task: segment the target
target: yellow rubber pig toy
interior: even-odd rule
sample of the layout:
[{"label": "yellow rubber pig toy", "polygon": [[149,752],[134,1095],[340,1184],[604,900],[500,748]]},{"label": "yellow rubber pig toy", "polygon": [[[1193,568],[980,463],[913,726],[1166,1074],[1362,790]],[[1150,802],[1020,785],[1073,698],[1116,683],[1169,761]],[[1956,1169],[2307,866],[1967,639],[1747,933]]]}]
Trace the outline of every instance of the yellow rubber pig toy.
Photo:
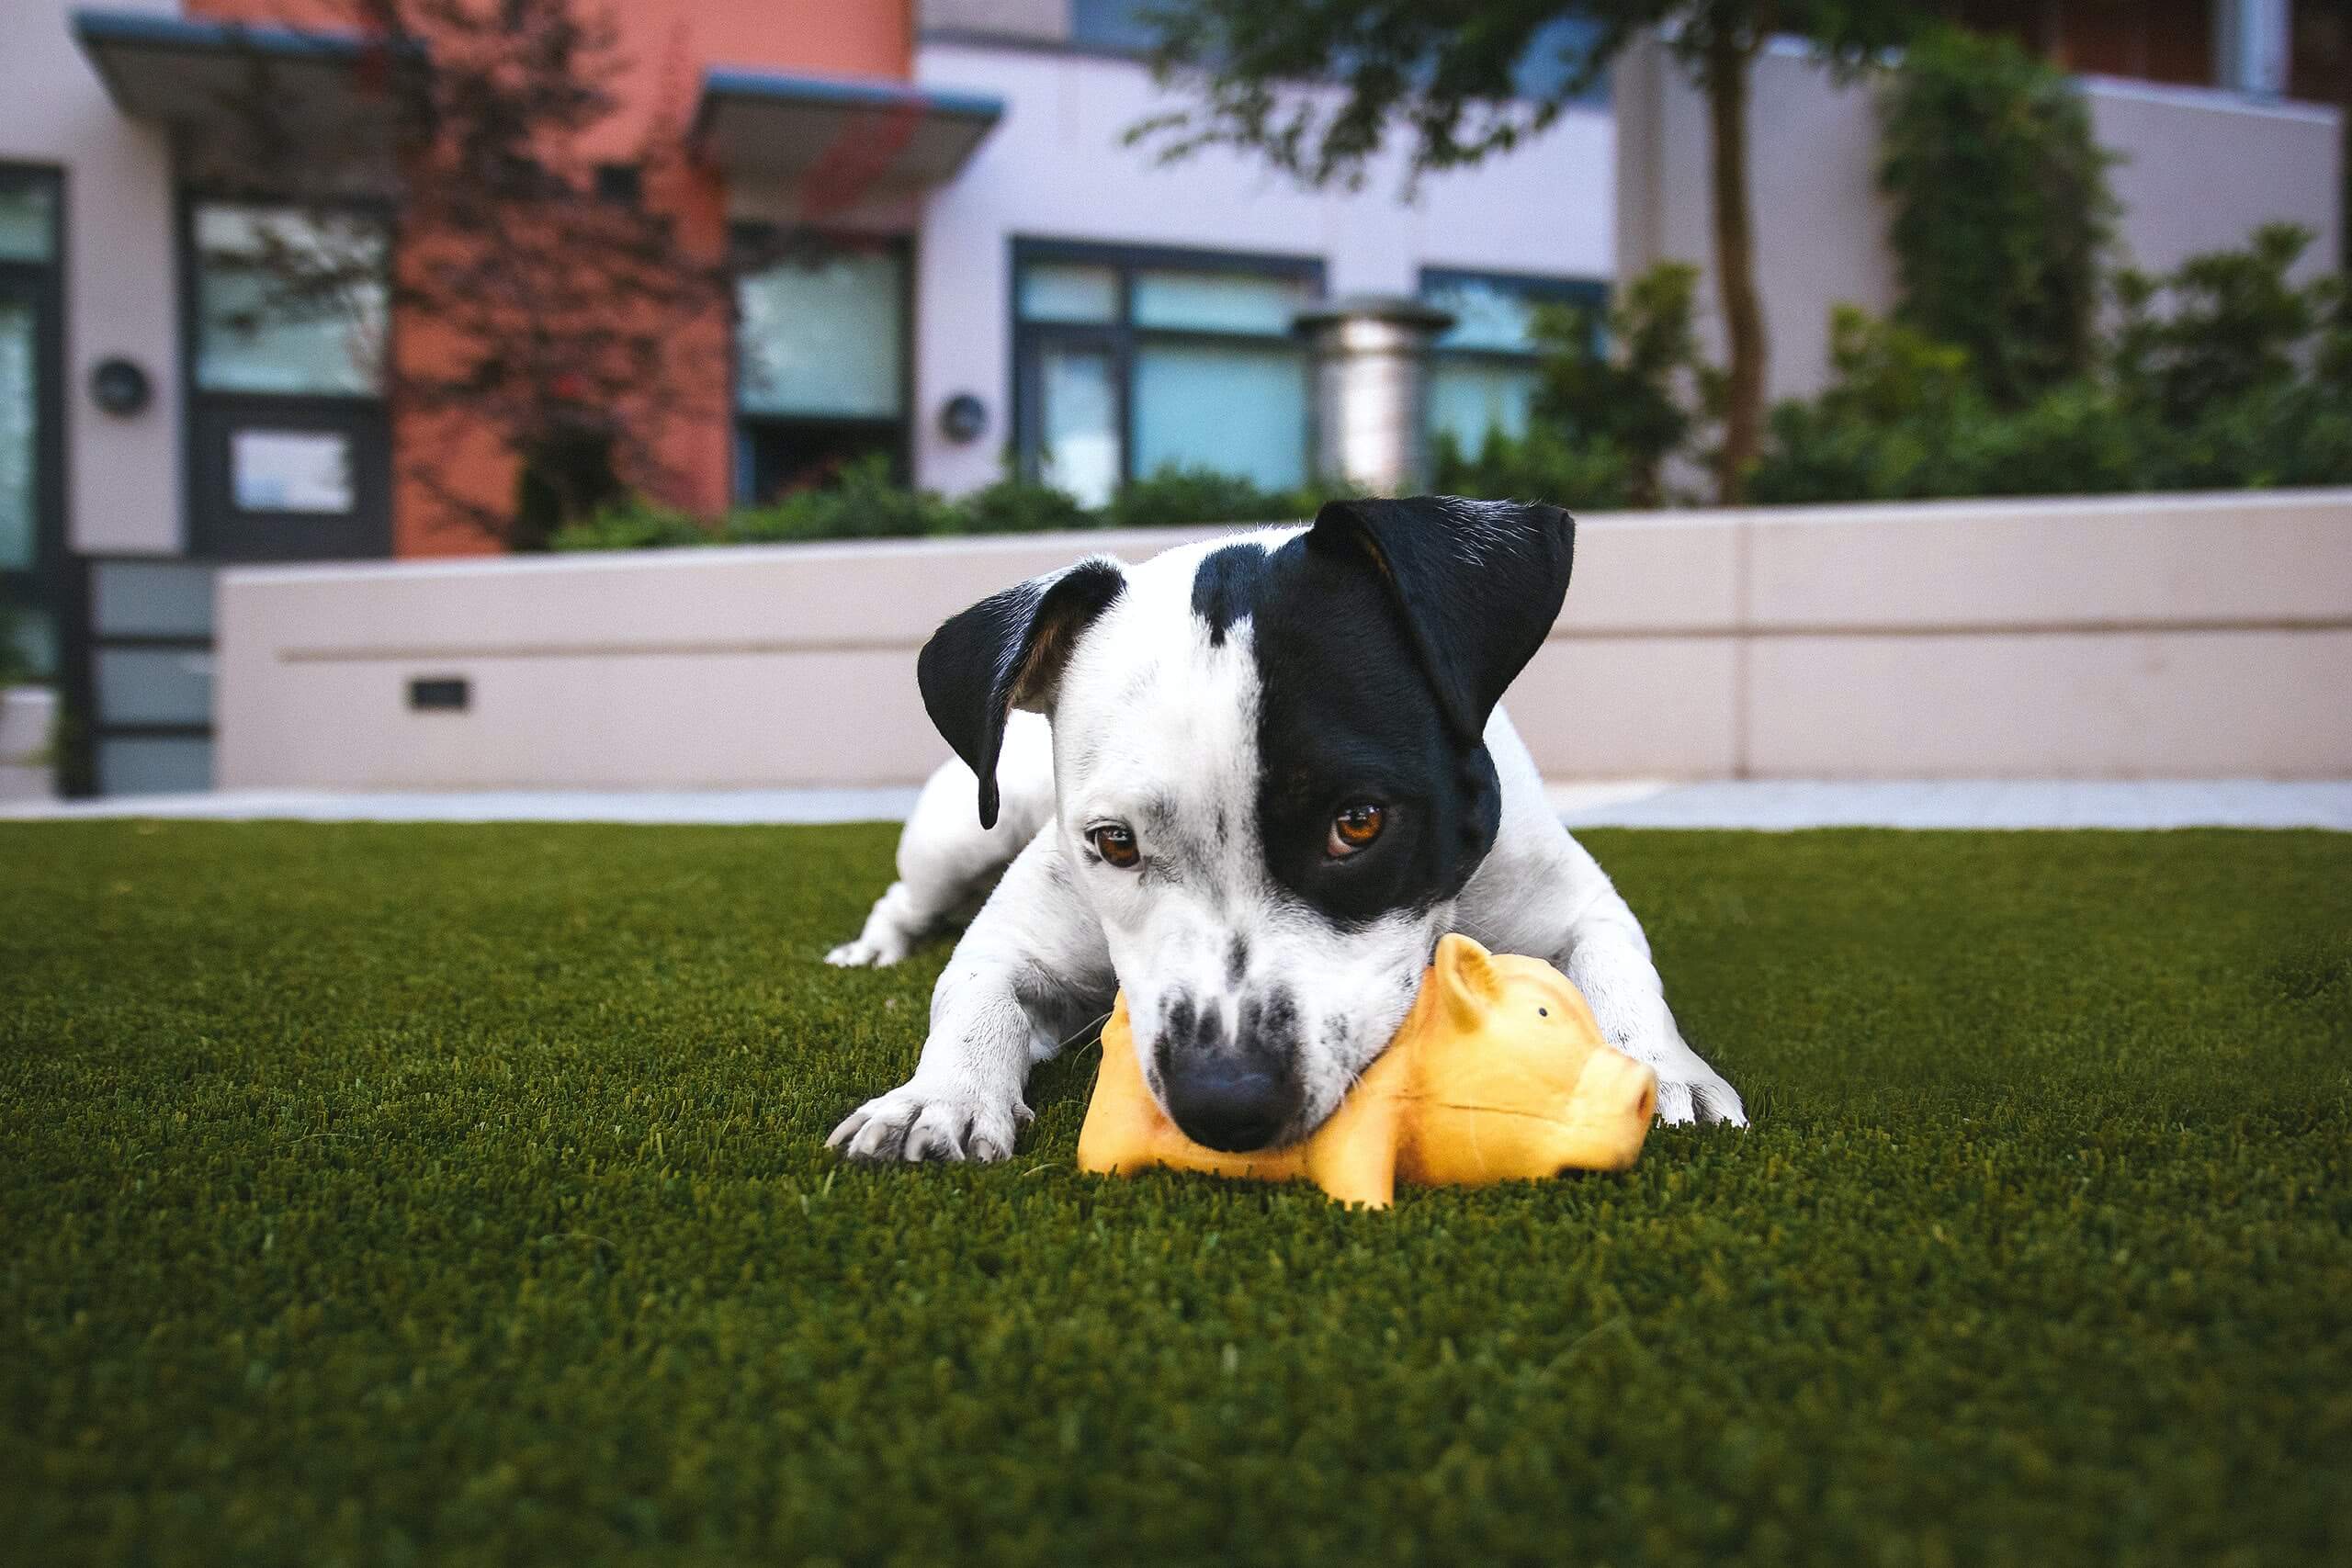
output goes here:
[{"label": "yellow rubber pig toy", "polygon": [[1389,1206],[1396,1178],[1425,1185],[1475,1185],[1551,1176],[1566,1169],[1622,1170],[1635,1160],[1655,1114],[1657,1088],[1652,1070],[1607,1045],[1581,993],[1549,964],[1530,957],[1493,954],[1466,936],[1443,937],[1413,1008],[1389,1044],[1328,1121],[1306,1141],[1286,1147],[1234,1155],[1194,1145],[1161,1111],[1144,1082],[1122,994],[1102,1033],[1103,1060],[1078,1145],[1080,1169],[1112,1175],[1163,1168],[1261,1180],[1311,1180],[1336,1201],[1375,1208]]}]

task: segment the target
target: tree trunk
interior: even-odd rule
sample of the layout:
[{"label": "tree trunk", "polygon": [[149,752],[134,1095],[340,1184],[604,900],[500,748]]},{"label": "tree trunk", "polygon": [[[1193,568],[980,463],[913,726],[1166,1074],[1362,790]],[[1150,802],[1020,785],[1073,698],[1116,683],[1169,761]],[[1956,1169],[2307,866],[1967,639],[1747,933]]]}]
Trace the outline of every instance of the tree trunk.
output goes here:
[{"label": "tree trunk", "polygon": [[1768,351],[1766,326],[1755,276],[1754,236],[1748,175],[1748,100],[1754,49],[1744,39],[1719,32],[1707,45],[1704,85],[1708,101],[1712,152],[1712,215],[1717,279],[1728,344],[1724,434],[1718,467],[1718,502],[1728,506],[1744,500],[1746,479],[1760,451]]}]

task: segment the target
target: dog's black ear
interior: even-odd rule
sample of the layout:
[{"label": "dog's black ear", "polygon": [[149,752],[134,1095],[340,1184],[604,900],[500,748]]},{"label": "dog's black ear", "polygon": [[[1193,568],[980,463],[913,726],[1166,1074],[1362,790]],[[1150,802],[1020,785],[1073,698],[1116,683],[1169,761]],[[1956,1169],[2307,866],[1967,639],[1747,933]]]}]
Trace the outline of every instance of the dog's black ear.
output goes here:
[{"label": "dog's black ear", "polygon": [[923,647],[918,660],[918,682],[927,711],[943,736],[978,777],[978,815],[983,828],[994,828],[1001,797],[995,775],[1009,711],[1015,706],[1045,711],[1079,634],[1124,592],[1125,576],[1117,561],[1096,556],[1057,573],[1032,579],[982,601],[946,621]]},{"label": "dog's black ear", "polygon": [[1546,504],[1467,501],[1450,497],[1331,502],[1321,509],[1307,537],[1308,547],[1367,553],[1402,614],[1418,658],[1458,739],[1476,745],[1504,691],[1540,648],[1560,612],[1571,575],[1575,524],[1566,511]]}]

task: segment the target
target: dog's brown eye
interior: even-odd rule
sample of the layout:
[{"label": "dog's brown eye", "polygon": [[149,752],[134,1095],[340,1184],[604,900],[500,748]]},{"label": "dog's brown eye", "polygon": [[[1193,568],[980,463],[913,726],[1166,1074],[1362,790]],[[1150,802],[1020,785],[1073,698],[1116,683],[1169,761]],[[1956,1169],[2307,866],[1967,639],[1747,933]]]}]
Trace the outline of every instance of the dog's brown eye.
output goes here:
[{"label": "dog's brown eye", "polygon": [[1124,825],[1109,824],[1092,829],[1089,834],[1090,841],[1105,861],[1115,867],[1125,868],[1134,866],[1139,859],[1139,852],[1133,832]]},{"label": "dog's brown eye", "polygon": [[1353,854],[1378,839],[1384,826],[1384,808],[1369,801],[1348,805],[1335,815],[1327,844],[1327,853],[1337,858]]}]

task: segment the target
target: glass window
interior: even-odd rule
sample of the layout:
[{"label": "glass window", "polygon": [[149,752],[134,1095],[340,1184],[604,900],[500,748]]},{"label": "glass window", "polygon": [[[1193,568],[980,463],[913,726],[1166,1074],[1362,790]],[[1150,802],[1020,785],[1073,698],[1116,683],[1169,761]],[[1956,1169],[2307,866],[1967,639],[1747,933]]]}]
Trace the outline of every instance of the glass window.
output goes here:
[{"label": "glass window", "polygon": [[0,260],[40,264],[51,261],[54,256],[56,226],[55,188],[48,180],[0,177]]},{"label": "glass window", "polygon": [[91,563],[92,628],[100,636],[210,637],[213,630],[213,571],[206,562],[104,560]]},{"label": "glass window", "polygon": [[1429,303],[1454,313],[1455,322],[1439,341],[1439,348],[1471,348],[1525,354],[1535,348],[1532,327],[1537,301],[1524,287],[1495,278],[1453,278],[1424,287],[1423,297]]},{"label": "glass window", "polygon": [[209,791],[212,786],[212,741],[193,737],[102,738],[95,748],[98,792],[107,795],[173,794]]},{"label": "glass window", "polygon": [[839,254],[811,265],[789,261],[738,279],[739,408],[751,414],[883,419],[899,417],[903,406],[905,291],[902,257],[896,253]]},{"label": "glass window", "polygon": [[1430,385],[1430,427],[1432,434],[1449,434],[1464,456],[1475,455],[1483,445],[1489,431],[1498,431],[1513,441],[1525,435],[1538,378],[1532,367],[1440,360],[1433,366]]},{"label": "glass window", "polygon": [[1450,437],[1463,454],[1476,454],[1492,431],[1515,439],[1525,434],[1538,382],[1534,325],[1538,310],[1544,306],[1578,305],[1597,311],[1606,300],[1606,287],[1591,280],[1501,276],[1433,270],[1422,274],[1420,298],[1455,315],[1454,324],[1439,339],[1432,363],[1429,416],[1431,435]]},{"label": "glass window", "polygon": [[253,428],[237,430],[231,434],[231,485],[234,504],[240,512],[345,515],[356,503],[349,437],[335,432],[288,431]]},{"label": "glass window", "polygon": [[[55,615],[46,606],[24,603],[0,584],[0,604],[14,612],[12,633],[17,655],[32,678],[40,682],[53,679],[58,671],[59,641]],[[0,628],[8,627],[6,615],[0,613]]]},{"label": "glass window", "polygon": [[34,566],[38,553],[38,480],[40,397],[38,318],[31,302],[0,298],[0,570],[26,570]]},{"label": "glass window", "polygon": [[1070,0],[1070,21],[1072,40],[1094,49],[1145,54],[1157,47],[1158,30],[1147,17],[1158,0]]},{"label": "glass window", "polygon": [[1210,469],[1248,479],[1263,490],[1284,490],[1305,482],[1308,391],[1306,365],[1296,352],[1217,345],[1146,344],[1137,354],[1135,384],[1135,474],[1141,478],[1170,467]]},{"label": "glass window", "polygon": [[1056,245],[1049,254],[1016,258],[1016,371],[1020,455],[1024,471],[1055,482],[1091,507],[1105,504],[1122,483],[1172,467],[1213,470],[1275,490],[1297,486],[1307,478],[1310,395],[1306,350],[1290,331],[1295,314],[1319,293],[1321,265],[1309,260],[1182,257]]},{"label": "glass window", "polygon": [[381,222],[356,214],[213,204],[199,208],[196,215],[198,342],[196,380],[204,390],[300,395],[380,396],[388,317],[387,244]]},{"label": "glass window", "polygon": [[1145,328],[1288,336],[1295,313],[1312,298],[1302,278],[1272,277],[1233,272],[1150,270],[1137,273],[1134,286],[1134,324]]},{"label": "glass window", "polygon": [[[1513,72],[1515,92],[1524,98],[1557,97],[1585,71],[1590,51],[1602,36],[1602,23],[1589,17],[1561,17],[1538,28]],[[1610,93],[1606,73],[1586,85],[1571,102],[1606,103]]]},{"label": "glass window", "polygon": [[1112,322],[1118,314],[1118,274],[1113,267],[1038,264],[1023,268],[1020,283],[1020,313],[1026,320],[1079,322]]},{"label": "glass window", "polygon": [[159,724],[202,726],[210,721],[212,682],[211,655],[200,649],[107,648],[98,649],[94,658],[98,717],[107,725]]},{"label": "glass window", "polygon": [[1120,480],[1120,445],[1114,358],[1108,350],[1049,344],[1040,352],[1038,371],[1040,434],[1039,475],[1089,507],[1100,507],[1109,502]]}]

